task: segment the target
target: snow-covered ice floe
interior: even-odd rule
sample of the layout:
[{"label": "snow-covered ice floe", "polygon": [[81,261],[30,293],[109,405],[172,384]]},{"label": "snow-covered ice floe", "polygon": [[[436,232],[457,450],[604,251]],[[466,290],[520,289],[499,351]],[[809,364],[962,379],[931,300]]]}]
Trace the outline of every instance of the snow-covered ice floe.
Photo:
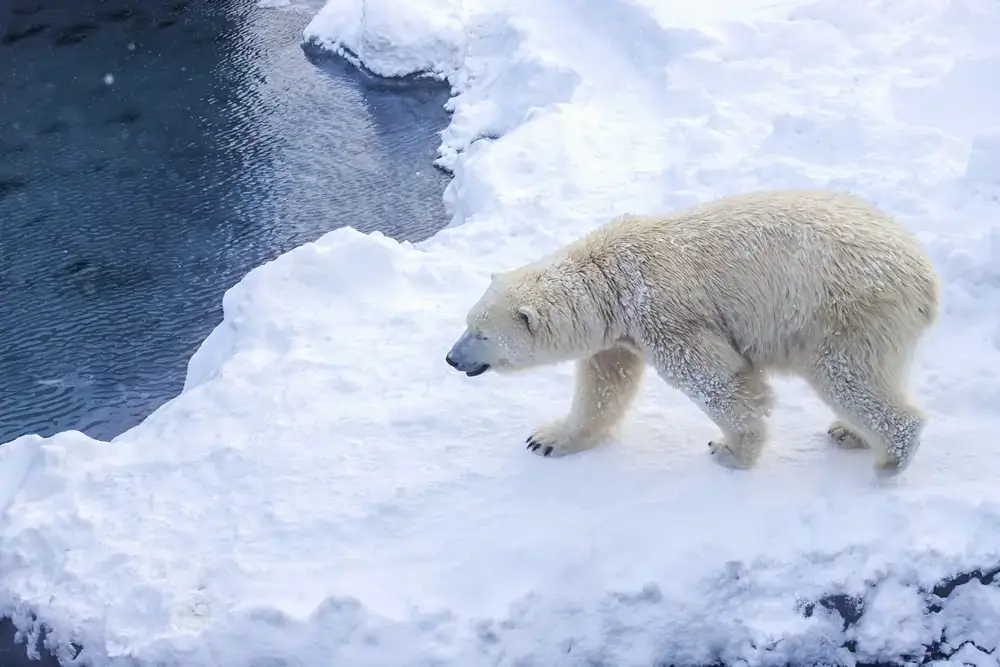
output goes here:
[{"label": "snow-covered ice floe", "polygon": [[[68,431],[47,439],[29,435],[0,447],[0,609],[33,639],[43,626],[65,661],[99,665],[418,667],[848,664],[906,659],[995,666],[1000,658],[1000,587],[990,575],[1000,564],[1000,127],[1000,6],[992,0],[826,0],[769,5],[742,0],[691,3],[644,0],[331,0],[304,31],[311,46],[339,52],[381,76],[420,74],[446,79],[455,91],[438,161],[455,175],[444,195],[454,219],[447,229],[417,246],[342,228],[254,270],[224,295],[225,319],[191,360],[184,392],[110,444]],[[715,428],[688,400],[649,375],[641,399],[617,438],[582,454],[555,460],[532,455],[522,445],[531,428],[564,412],[571,396],[571,367],[471,380],[447,368],[443,357],[491,273],[535,258],[622,212],[667,210],[742,190],[795,186],[833,187],[856,191],[898,216],[925,241],[945,280],[944,315],[918,359],[915,392],[932,419],[913,465],[892,484],[876,484],[870,453],[841,451],[826,443],[827,412],[802,384],[781,384],[772,441],[753,471],[727,471],[711,461],[706,446]]]}]

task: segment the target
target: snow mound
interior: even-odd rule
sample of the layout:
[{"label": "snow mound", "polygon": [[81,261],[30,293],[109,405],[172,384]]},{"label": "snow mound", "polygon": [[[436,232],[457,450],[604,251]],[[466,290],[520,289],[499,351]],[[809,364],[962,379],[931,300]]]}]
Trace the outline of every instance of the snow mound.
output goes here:
[{"label": "snow mound", "polygon": [[413,75],[447,76],[458,71],[462,66],[466,24],[463,3],[446,0],[424,0],[402,3],[385,0],[329,0],[305,30],[305,40],[319,47],[340,53],[358,65],[383,76],[394,77]]},{"label": "snow mound", "polygon": [[[528,3],[515,0],[330,0],[305,31],[306,41],[339,52],[381,76],[437,76],[453,86],[452,122],[442,138],[440,161],[455,174],[444,195],[453,213],[452,226],[417,246],[342,228],[256,269],[224,295],[225,319],[192,357],[184,393],[110,444],[71,431],[45,439],[30,434],[0,447],[0,606],[33,638],[43,626],[68,664],[414,666],[734,664],[835,664],[902,660],[998,665],[1000,515],[995,438],[1000,416],[1000,206],[981,182],[995,178],[995,119],[974,104],[1000,95],[1000,82],[982,62],[996,57],[1000,7],[985,0],[763,2],[662,3],[645,0]],[[912,468],[891,485],[875,484],[869,454],[834,449],[823,434],[830,416],[799,382],[781,384],[771,443],[754,471],[727,472],[710,461],[706,445],[715,429],[690,402],[653,377],[617,439],[577,456],[554,460],[532,456],[521,444],[531,428],[564,412],[571,396],[571,368],[469,380],[444,365],[445,353],[493,271],[510,268],[555,248],[621,212],[671,209],[738,191],[806,185],[852,189],[897,215],[923,237],[945,280],[945,315],[918,359],[915,391],[932,419]]]},{"label": "snow mound", "polygon": [[997,186],[1000,186],[1000,128],[994,128],[977,134],[972,143],[971,151],[966,170],[966,176],[970,181]]}]

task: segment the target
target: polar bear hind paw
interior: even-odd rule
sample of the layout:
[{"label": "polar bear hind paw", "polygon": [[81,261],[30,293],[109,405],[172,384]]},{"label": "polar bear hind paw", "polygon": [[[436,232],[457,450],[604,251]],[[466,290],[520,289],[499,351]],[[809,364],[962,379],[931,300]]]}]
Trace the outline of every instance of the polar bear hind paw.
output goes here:
[{"label": "polar bear hind paw", "polygon": [[726,439],[709,440],[708,447],[713,461],[725,468],[733,470],[744,470],[753,466],[754,460],[746,455],[741,456],[728,444]]},{"label": "polar bear hind paw", "polygon": [[866,449],[870,446],[863,438],[850,427],[840,421],[833,421],[828,429],[827,433],[834,444],[844,449]]}]

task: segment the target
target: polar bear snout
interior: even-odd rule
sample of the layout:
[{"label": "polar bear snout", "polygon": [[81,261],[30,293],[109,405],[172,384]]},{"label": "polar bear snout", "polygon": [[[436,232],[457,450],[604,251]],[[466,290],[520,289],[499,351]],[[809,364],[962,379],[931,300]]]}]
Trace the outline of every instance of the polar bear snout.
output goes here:
[{"label": "polar bear snout", "polygon": [[446,357],[446,362],[452,367],[461,372],[465,372],[467,376],[472,377],[478,376],[486,371],[490,368],[489,364],[483,363],[470,363],[466,361],[458,360],[450,353]]},{"label": "polar bear snout", "polygon": [[467,331],[462,336],[452,347],[445,359],[449,366],[471,377],[478,376],[490,369],[490,364],[482,360],[481,339]]}]

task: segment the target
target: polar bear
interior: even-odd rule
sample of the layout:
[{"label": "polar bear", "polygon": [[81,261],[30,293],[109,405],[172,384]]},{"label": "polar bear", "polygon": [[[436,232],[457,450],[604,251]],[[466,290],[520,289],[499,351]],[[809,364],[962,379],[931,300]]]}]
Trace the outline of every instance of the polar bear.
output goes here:
[{"label": "polar bear", "polygon": [[724,434],[708,444],[713,460],[730,469],[753,467],[766,440],[765,420],[774,400],[766,375],[779,372],[803,377],[839,418],[827,430],[832,440],[847,448],[871,447],[877,455],[876,471],[885,476],[904,471],[917,450],[926,417],[907,395],[905,384],[918,340],[939,318],[940,278],[916,238],[886,214],[854,195],[830,190],[782,190],[733,195],[661,216],[621,215],[556,252],[509,272],[492,275],[489,287],[467,315],[467,328],[445,357],[450,366],[473,377],[490,370],[505,372],[576,360],[576,385],[568,416],[537,429],[527,440],[528,449],[545,456],[561,456],[593,447],[621,421],[635,396],[648,363],[667,384],[688,395]]}]

